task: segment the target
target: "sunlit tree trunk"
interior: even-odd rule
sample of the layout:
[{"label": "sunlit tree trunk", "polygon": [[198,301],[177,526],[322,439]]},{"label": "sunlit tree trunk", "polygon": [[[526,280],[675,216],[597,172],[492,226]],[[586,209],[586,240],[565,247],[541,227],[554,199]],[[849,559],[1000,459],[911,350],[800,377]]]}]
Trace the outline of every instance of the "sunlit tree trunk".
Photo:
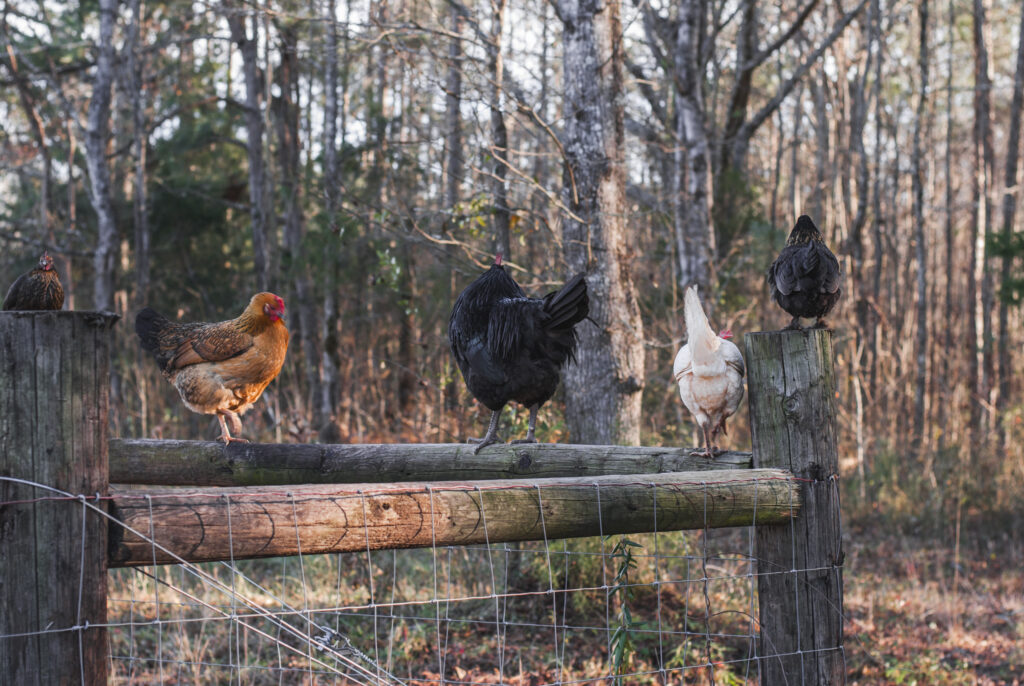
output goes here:
[{"label": "sunlit tree trunk", "polygon": [[700,67],[704,62],[701,56],[707,9],[705,0],[683,0],[680,5],[673,55],[676,107],[675,153],[674,177],[678,188],[672,203],[680,266],[678,277],[680,287],[698,284],[707,295],[704,302],[712,305],[709,288],[714,280],[715,235],[711,218],[711,164],[703,90],[704,75]]},{"label": "sunlit tree trunk", "polygon": [[563,143],[565,158],[563,201],[568,211],[563,218],[563,245],[569,273],[586,272],[590,299],[590,321],[579,324],[580,341],[576,363],[569,366],[565,374],[568,423],[572,441],[603,444],[639,442],[641,399],[644,375],[643,330],[631,270],[633,258],[626,230],[622,61],[622,32],[619,0],[560,0],[556,8],[563,25],[565,98]]},{"label": "sunlit tree trunk", "polygon": [[991,212],[990,189],[993,156],[990,123],[990,99],[991,81],[989,76],[988,55],[984,37],[985,27],[985,8],[982,0],[973,0],[973,34],[975,78],[972,173],[973,239],[970,252],[971,267],[968,272],[968,299],[973,309],[971,320],[971,338],[974,348],[969,360],[969,377],[971,385],[971,425],[975,440],[982,434],[979,430],[983,415],[988,425],[989,413],[982,413],[989,383],[986,371],[986,331],[990,306],[985,291],[986,241],[991,229]]},{"label": "sunlit tree trunk", "polygon": [[107,146],[110,133],[111,104],[115,65],[114,31],[118,3],[114,0],[98,0],[100,18],[95,73],[91,100],[89,105],[86,135],[86,155],[89,178],[89,197],[97,216],[97,241],[93,259],[94,269],[94,282],[93,305],[96,310],[108,311],[113,309],[115,258],[117,254],[118,235],[112,199],[110,170],[107,158]]}]

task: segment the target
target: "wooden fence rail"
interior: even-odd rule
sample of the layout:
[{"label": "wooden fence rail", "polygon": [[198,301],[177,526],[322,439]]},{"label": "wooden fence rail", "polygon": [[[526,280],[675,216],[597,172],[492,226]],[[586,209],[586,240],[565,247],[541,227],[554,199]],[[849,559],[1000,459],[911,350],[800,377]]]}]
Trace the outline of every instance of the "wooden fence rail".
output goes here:
[{"label": "wooden fence rail", "polygon": [[714,472],[676,473],[556,479],[463,481],[422,484],[269,487],[133,492],[115,494],[111,513],[126,526],[112,529],[110,567],[191,561],[234,560],[304,554],[543,540],[652,531],[666,531],[788,522],[798,509],[799,487],[790,475],[782,470],[726,470]]},{"label": "wooden fence rail", "polygon": [[[761,333],[746,336],[754,454],[727,453],[710,462],[683,449],[561,445],[491,447],[477,455],[459,445],[231,445],[178,441],[108,440],[109,359],[115,315],[88,312],[0,313],[0,682],[34,685],[57,683],[104,684],[107,678],[106,575],[108,567],[209,560],[436,545],[458,545],[721,526],[757,526],[758,572],[759,597],[761,640],[756,660],[762,684],[792,683],[843,684],[841,542],[840,538],[831,333],[823,331]],[[79,497],[97,495],[119,524],[90,512]],[[186,490],[109,488],[110,483],[205,487]],[[56,489],[72,497],[52,499]]]},{"label": "wooden fence rail", "polygon": [[222,443],[172,440],[110,439],[110,482],[114,483],[174,486],[247,486],[301,484],[381,483],[460,480],[589,477],[619,474],[645,474],[751,468],[753,455],[747,452],[725,452],[712,460],[692,455],[689,448],[545,444],[492,445],[477,455],[472,444],[280,444],[234,443],[225,448]]}]

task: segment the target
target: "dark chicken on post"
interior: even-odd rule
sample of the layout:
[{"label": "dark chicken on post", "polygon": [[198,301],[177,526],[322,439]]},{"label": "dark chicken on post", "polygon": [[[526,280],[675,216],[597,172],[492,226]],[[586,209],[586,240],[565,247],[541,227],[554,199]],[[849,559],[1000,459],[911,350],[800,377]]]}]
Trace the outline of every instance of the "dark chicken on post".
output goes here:
[{"label": "dark chicken on post", "polygon": [[801,329],[799,318],[816,318],[815,328],[826,328],[824,318],[840,298],[842,277],[838,260],[825,244],[817,227],[808,215],[801,215],[788,239],[785,247],[770,267],[766,275],[772,300],[794,318],[786,329]]},{"label": "dark chicken on post", "polygon": [[226,443],[245,440],[229,433],[227,421],[236,435],[241,432],[240,416],[259,398],[266,387],[280,373],[287,351],[289,333],[283,321],[285,305],[282,299],[274,294],[265,292],[254,295],[243,313],[235,319],[217,323],[174,323],[148,307],[138,313],[134,327],[144,349],[154,355],[165,377],[174,384],[186,406],[195,413],[217,415],[222,429],[221,439]]},{"label": "dark chicken on post", "polygon": [[560,380],[560,372],[566,361],[573,359],[577,341],[574,326],[588,316],[589,308],[586,283],[583,274],[575,276],[559,290],[540,299],[528,297],[502,266],[500,253],[490,268],[463,291],[456,300],[449,322],[449,340],[452,351],[470,393],[493,412],[487,432],[479,442],[475,452],[497,441],[497,427],[502,409],[510,400],[521,403],[530,409],[529,426],[526,438],[513,443],[534,443],[538,409],[554,395]]},{"label": "dark chicken on post", "polygon": [[2,310],[59,310],[63,307],[64,297],[64,292],[57,272],[54,268],[52,259],[45,250],[38,262],[38,267],[18,277],[10,287],[2,304]]}]

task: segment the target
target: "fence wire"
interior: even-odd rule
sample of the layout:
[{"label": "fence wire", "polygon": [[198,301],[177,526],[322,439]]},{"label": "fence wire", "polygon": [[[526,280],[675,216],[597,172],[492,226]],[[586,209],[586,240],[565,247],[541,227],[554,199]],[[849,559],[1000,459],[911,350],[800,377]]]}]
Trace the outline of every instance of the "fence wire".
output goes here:
[{"label": "fence wire", "polygon": [[[683,532],[659,530],[658,488],[651,487],[653,516],[647,533],[605,535],[601,501],[611,487],[594,484],[588,487],[598,512],[598,537],[554,540],[547,538],[543,486],[535,484],[542,539],[516,543],[491,540],[487,522],[501,513],[480,507],[483,544],[394,550],[373,550],[364,515],[365,551],[336,554],[302,553],[298,509],[292,521],[300,554],[290,557],[191,564],[177,556],[178,563],[110,570],[106,622],[82,618],[71,627],[44,626],[28,633],[0,635],[0,643],[22,637],[107,627],[111,682],[117,684],[498,684],[541,686],[592,683],[626,684],[757,683],[761,662],[788,656],[760,643],[757,580],[766,575],[791,575],[794,589],[808,584],[808,575],[834,573],[833,569],[764,569],[755,556],[756,501],[751,526]],[[4,508],[68,507],[68,499],[87,516],[114,519],[96,504],[98,497],[53,493],[1,503]],[[149,531],[131,531],[149,543],[154,561],[171,552],[154,534],[154,516]],[[236,550],[231,498],[224,496],[229,549]],[[705,487],[702,507],[706,526],[710,504]],[[812,660],[814,651],[803,650],[800,658]],[[141,493],[152,512],[153,498]]]}]

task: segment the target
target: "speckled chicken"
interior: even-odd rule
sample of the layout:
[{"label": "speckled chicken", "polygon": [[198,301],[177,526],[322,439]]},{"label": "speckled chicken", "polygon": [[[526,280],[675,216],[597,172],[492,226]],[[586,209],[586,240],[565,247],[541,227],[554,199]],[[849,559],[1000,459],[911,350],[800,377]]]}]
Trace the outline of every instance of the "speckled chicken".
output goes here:
[{"label": "speckled chicken", "polygon": [[589,304],[586,282],[582,274],[575,276],[558,291],[539,298],[529,298],[505,270],[499,254],[492,266],[465,289],[456,300],[449,322],[449,340],[452,352],[470,392],[493,412],[487,432],[479,442],[476,452],[497,441],[497,428],[502,408],[511,400],[528,406],[530,413],[527,436],[516,443],[536,443],[535,430],[538,409],[556,392],[563,365],[573,357],[577,342],[574,326],[588,316]]},{"label": "speckled chicken", "polygon": [[285,305],[282,299],[272,293],[263,292],[253,296],[245,310],[238,318],[218,323],[174,323],[148,307],[137,313],[135,328],[143,348],[154,355],[165,377],[174,384],[186,406],[196,413],[217,415],[222,429],[221,439],[226,443],[244,440],[230,434],[227,422],[235,434],[241,433],[240,416],[258,399],[266,387],[280,372],[287,352],[289,333],[283,321]]},{"label": "speckled chicken", "polygon": [[770,267],[767,276],[771,299],[780,305],[793,319],[786,329],[802,329],[799,321],[800,317],[816,319],[815,328],[826,328],[824,318],[840,298],[842,277],[838,260],[825,244],[819,231],[809,216],[801,215],[788,239],[785,247]]},{"label": "speckled chicken", "polygon": [[684,313],[688,342],[680,348],[674,361],[673,376],[678,384],[681,398],[700,428],[704,439],[704,451],[696,453],[711,458],[719,450],[713,443],[719,433],[727,435],[726,420],[736,412],[744,395],[745,364],[738,347],[729,340],[732,336],[731,331],[725,330],[716,335],[710,326],[700,301],[697,286],[689,286],[684,295],[685,309]]},{"label": "speckled chicken", "polygon": [[38,266],[29,272],[18,277],[10,287],[2,304],[2,310],[62,310],[64,299],[64,291],[57,272],[54,268],[52,259],[45,250],[38,262]]}]

